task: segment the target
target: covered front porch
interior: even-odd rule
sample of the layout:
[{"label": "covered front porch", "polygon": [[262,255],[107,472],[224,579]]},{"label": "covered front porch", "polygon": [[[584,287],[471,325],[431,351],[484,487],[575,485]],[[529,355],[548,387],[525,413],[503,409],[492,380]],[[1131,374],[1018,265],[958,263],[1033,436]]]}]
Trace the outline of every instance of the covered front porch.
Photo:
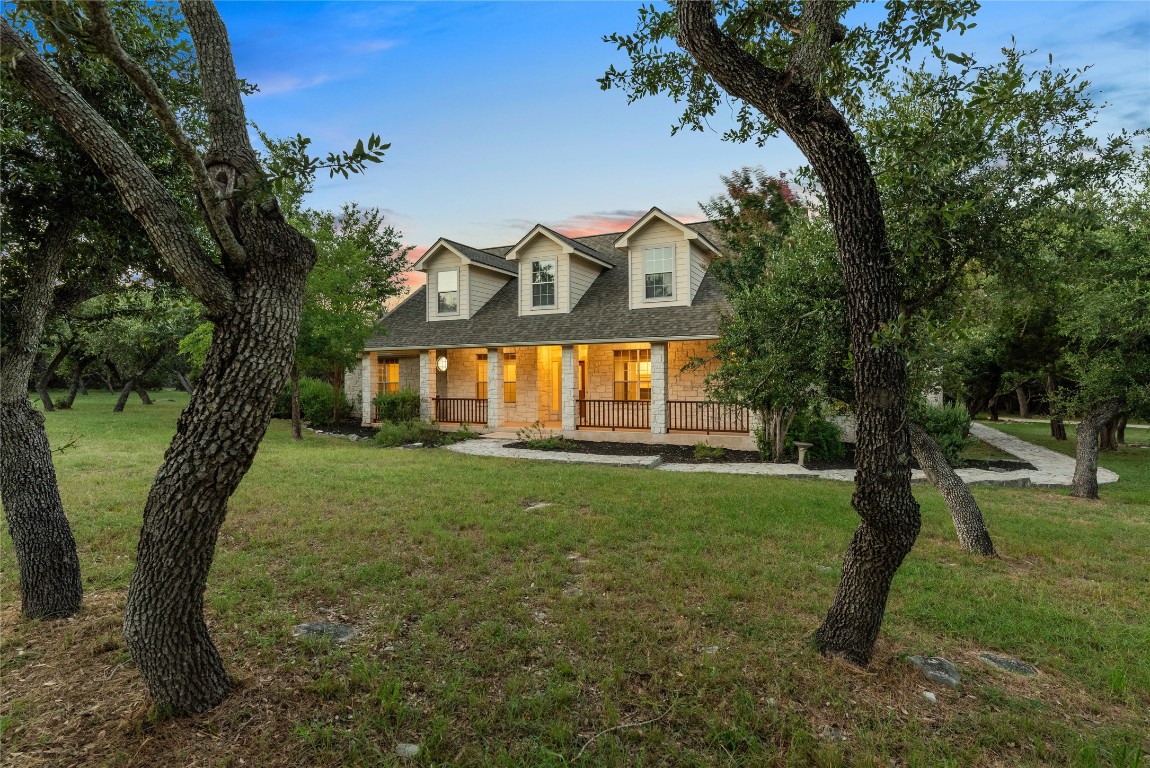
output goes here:
[{"label": "covered front porch", "polygon": [[708,341],[634,342],[630,343],[455,348],[369,352],[363,368],[362,406],[366,424],[378,419],[371,402],[377,392],[410,389],[419,393],[421,417],[444,425],[464,425],[509,433],[539,423],[544,429],[559,432],[571,439],[688,444],[704,441],[733,448],[753,448],[752,421],[746,408],[708,401],[704,385],[709,365],[684,369],[692,359],[708,357]]}]

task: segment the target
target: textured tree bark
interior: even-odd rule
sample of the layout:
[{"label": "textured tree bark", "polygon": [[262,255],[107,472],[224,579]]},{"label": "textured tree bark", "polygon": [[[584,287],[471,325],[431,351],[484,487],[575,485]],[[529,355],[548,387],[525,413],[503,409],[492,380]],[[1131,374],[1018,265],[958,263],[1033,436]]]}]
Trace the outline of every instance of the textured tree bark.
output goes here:
[{"label": "textured tree bark", "polygon": [[0,493],[19,571],[22,614],[31,618],[57,618],[71,616],[80,609],[82,594],[81,576],[75,541],[63,509],[52,462],[50,446],[43,428],[44,417],[28,403],[29,378],[52,301],[54,284],[79,218],[69,212],[48,227],[41,248],[41,257],[32,270],[16,311],[12,347],[0,360]]},{"label": "textured tree bark", "polygon": [[176,375],[180,385],[186,393],[192,394],[194,391],[194,386],[186,374],[180,371],[176,371],[175,374]]},{"label": "textured tree bark", "polygon": [[[315,247],[284,220],[275,201],[254,193],[265,181],[250,140],[225,27],[212,2],[182,2],[181,8],[190,30],[200,66],[211,146],[204,159],[207,176],[219,194],[210,204],[227,212],[210,220],[210,228],[224,221],[230,232],[215,232],[217,242],[229,243],[219,264],[202,250],[199,239],[172,198],[139,157],[83,99],[33,52],[7,23],[0,18],[0,44],[13,54],[9,65],[14,78],[52,115],[115,185],[120,196],[182,284],[209,308],[215,328],[201,381],[178,422],[176,433],[149,492],[124,621],[127,645],[158,708],[176,715],[205,711],[222,701],[233,687],[207,629],[202,599],[227,501],[250,466],[271,417],[274,402],[293,362],[304,284],[315,259]],[[152,92],[142,89],[166,130],[174,123],[170,108]]]},{"label": "textured tree bark", "polygon": [[1120,402],[1116,400],[1108,400],[1094,406],[1082,418],[1077,426],[1076,447],[1076,461],[1072,484],[1071,496],[1079,498],[1099,499],[1097,475],[1099,444],[1099,434],[1104,427],[1120,410]]},{"label": "textured tree bark", "polygon": [[1114,451],[1118,450],[1117,432],[1119,420],[1119,416],[1115,415],[1105,423],[1099,431],[1099,451]]},{"label": "textured tree bark", "polygon": [[965,551],[989,557],[997,556],[990,536],[986,528],[982,513],[969,489],[960,477],[955,473],[934,441],[919,425],[912,422],[909,426],[912,455],[922,468],[928,479],[939,491],[947,503],[960,544]]},{"label": "textured tree bark", "polygon": [[141,400],[144,405],[152,405],[153,402],[145,387],[141,385],[137,385],[134,390]]},{"label": "textured tree bark", "polygon": [[1050,421],[1051,435],[1054,440],[1064,441],[1068,439],[1064,423],[1061,417],[1057,415],[1052,415]]},{"label": "textured tree bark", "polygon": [[1115,434],[1117,444],[1126,445],[1125,436],[1125,431],[1128,421],[1128,415],[1125,414],[1119,417]]},{"label": "textured tree bark", "polygon": [[298,365],[293,362],[290,373],[291,391],[291,411],[292,433],[293,439],[298,440],[302,440],[302,425],[301,404]]},{"label": "textured tree bark", "polygon": [[1030,408],[1029,406],[1030,396],[1029,392],[1025,386],[1019,385],[1015,390],[1019,405],[1019,410],[1020,418],[1030,418]]},{"label": "textured tree bark", "polygon": [[818,60],[818,45],[829,45],[838,29],[837,6],[831,2],[804,5],[801,23],[811,29],[810,50],[797,48],[787,71],[767,68],[719,30],[711,2],[683,2],[676,5],[680,44],[726,92],[754,106],[782,129],[802,151],[823,184],[847,292],[847,312],[851,331],[857,424],[856,486],[852,504],[862,520],[846,551],[839,588],[829,612],[814,636],[819,651],[863,666],[869,662],[878,634],[892,578],[914,543],[921,525],[919,510],[910,489],[910,451],[906,423],[907,378],[905,360],[893,345],[873,343],[874,336],[899,316],[898,294],[878,191],[864,152],[843,116],[817,89],[818,78],[825,74]]}]

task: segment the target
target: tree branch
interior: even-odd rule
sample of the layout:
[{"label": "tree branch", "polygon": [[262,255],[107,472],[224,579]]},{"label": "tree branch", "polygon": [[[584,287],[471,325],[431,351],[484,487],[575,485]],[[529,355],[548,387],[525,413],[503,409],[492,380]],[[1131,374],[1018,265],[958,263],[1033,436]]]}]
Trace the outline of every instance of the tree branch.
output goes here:
[{"label": "tree branch", "polygon": [[195,234],[183,217],[174,199],[122,137],[65,81],[37,55],[5,20],[0,20],[0,49],[5,50],[14,78],[48,114],[55,118],[114,185],[125,207],[140,223],[182,284],[212,312],[221,312],[234,300],[234,289],[223,271],[202,250]]},{"label": "tree branch", "polygon": [[197,54],[209,124],[209,133],[212,144],[208,154],[208,165],[219,163],[230,166],[242,176],[255,176],[261,173],[257,156],[250,142],[247,123],[226,28],[214,4],[200,0],[180,0],[180,8],[187,22]]},{"label": "tree branch", "polygon": [[114,26],[105,0],[86,0],[85,5],[91,22],[92,42],[140,91],[165,132],[175,145],[181,157],[192,172],[197,189],[204,204],[209,222],[223,251],[233,264],[244,264],[246,253],[226,220],[225,204],[211,180],[202,158],[179,124],[167,100],[147,70],[137,62],[124,50]]},{"label": "tree branch", "polygon": [[39,255],[29,272],[28,281],[21,295],[15,323],[13,344],[0,359],[0,397],[6,402],[26,397],[29,379],[40,343],[46,319],[51,311],[53,300],[53,288],[80,219],[79,211],[67,210],[50,222],[40,242]]},{"label": "tree branch", "polygon": [[[825,72],[828,55],[832,46],[845,39],[845,30],[839,20],[839,6],[835,0],[809,0],[803,6],[799,22],[800,29],[791,58],[790,69],[808,85],[813,88],[818,88],[821,74]],[[801,33],[803,29],[807,30],[806,34]]]}]

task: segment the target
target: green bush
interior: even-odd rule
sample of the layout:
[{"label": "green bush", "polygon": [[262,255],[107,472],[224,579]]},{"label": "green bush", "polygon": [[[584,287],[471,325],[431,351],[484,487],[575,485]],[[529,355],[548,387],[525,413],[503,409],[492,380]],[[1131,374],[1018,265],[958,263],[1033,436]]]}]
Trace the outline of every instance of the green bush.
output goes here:
[{"label": "green bush", "polygon": [[812,410],[804,410],[796,415],[787,434],[787,454],[797,455],[797,451],[794,447],[795,442],[812,443],[812,448],[808,449],[807,456],[813,461],[827,461],[841,458],[846,455],[846,448],[843,442],[840,428],[834,423],[825,419],[818,413]]},{"label": "green bush", "polygon": [[425,436],[430,432],[438,432],[432,425],[416,421],[398,422],[383,422],[374,438],[377,444],[386,447],[391,447],[420,442],[425,442]]},{"label": "green bush", "polygon": [[420,403],[419,394],[412,390],[405,389],[392,393],[380,393],[372,400],[377,409],[376,417],[380,422],[403,423],[416,421],[420,415]]},{"label": "green bush", "polygon": [[516,431],[517,438],[525,443],[528,448],[539,450],[555,450],[568,448],[572,442],[546,428],[542,422],[537,420],[529,427],[521,428]]},{"label": "green bush", "polygon": [[[301,419],[313,426],[329,426],[332,422],[336,394],[334,387],[328,382],[306,377],[300,380]],[[277,398],[273,415],[278,418],[291,418],[291,386],[289,381]],[[350,412],[350,405],[341,391],[339,396],[342,398],[341,413],[346,414]]]},{"label": "green bush", "polygon": [[725,455],[725,449],[720,446],[713,446],[705,442],[701,442],[694,445],[694,458],[699,461],[714,461],[722,459]]},{"label": "green bush", "polygon": [[434,425],[427,422],[413,420],[398,423],[394,422],[383,422],[375,436],[376,443],[384,447],[392,447],[420,443],[428,447],[454,444],[464,440],[478,438],[480,434],[470,429],[462,424],[459,430],[452,432],[441,431]]},{"label": "green bush", "polygon": [[909,418],[922,427],[925,432],[932,437],[951,466],[961,466],[960,455],[966,447],[977,441],[969,436],[971,417],[965,406],[961,404],[935,406],[924,403],[916,403],[910,408]]}]

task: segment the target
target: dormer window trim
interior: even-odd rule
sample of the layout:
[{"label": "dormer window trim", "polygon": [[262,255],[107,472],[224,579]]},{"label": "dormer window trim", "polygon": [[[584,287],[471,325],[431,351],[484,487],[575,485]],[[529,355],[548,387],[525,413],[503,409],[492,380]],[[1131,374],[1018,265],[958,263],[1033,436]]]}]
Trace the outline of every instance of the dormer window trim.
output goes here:
[{"label": "dormer window trim", "polygon": [[644,300],[649,302],[656,301],[670,301],[674,299],[674,288],[676,269],[676,249],[674,245],[646,247],[642,249],[644,290]]},{"label": "dormer window trim", "polygon": [[[557,288],[558,260],[554,258],[543,258],[531,260],[531,303],[532,309],[550,309],[557,308]],[[549,265],[549,275],[545,265]],[[549,280],[543,279],[549,276]]]},{"label": "dormer window trim", "polygon": [[[436,270],[437,308],[437,316],[459,315],[459,268]],[[443,276],[450,276],[454,285],[453,290],[444,290]],[[445,301],[453,301],[453,305],[446,304],[452,308],[445,310]]]}]

